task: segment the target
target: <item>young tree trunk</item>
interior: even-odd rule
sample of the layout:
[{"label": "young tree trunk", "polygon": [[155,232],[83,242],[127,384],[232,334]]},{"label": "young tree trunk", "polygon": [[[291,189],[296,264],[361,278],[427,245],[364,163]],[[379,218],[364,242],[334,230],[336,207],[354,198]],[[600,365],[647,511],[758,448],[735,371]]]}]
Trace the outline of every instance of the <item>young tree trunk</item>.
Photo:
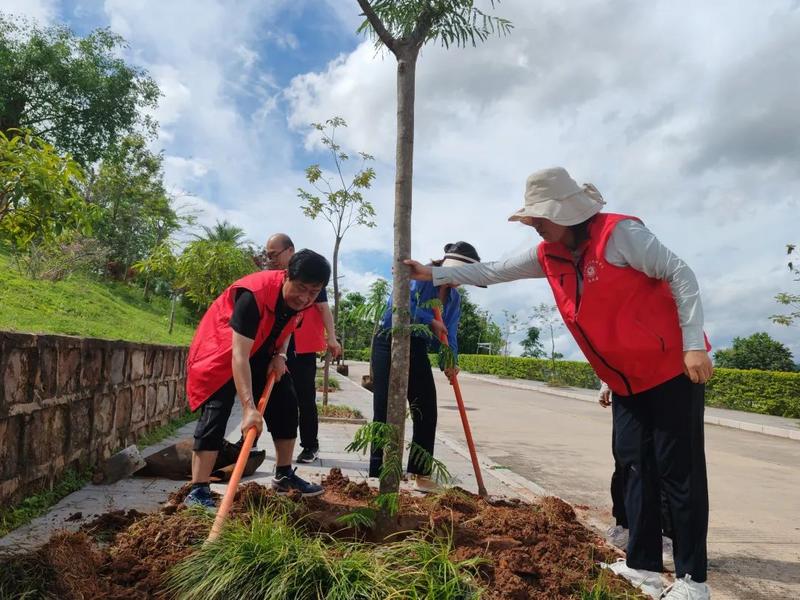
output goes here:
[{"label": "young tree trunk", "polygon": [[[409,48],[397,53],[397,128],[393,276],[393,298],[391,368],[388,396],[387,423],[394,426],[397,437],[385,453],[385,461],[389,463],[391,453],[400,453],[399,457],[391,457],[393,460],[402,459],[410,354],[409,310],[410,286],[407,267],[401,262],[410,256],[414,127],[415,72],[418,50]],[[380,481],[380,493],[398,493],[400,480],[394,474]]]},{"label": "young tree trunk", "polygon": [[[339,298],[338,263],[339,250],[342,238],[337,234],[335,241],[333,256],[332,273],[334,292],[334,301],[333,316],[334,326],[338,332],[339,326],[338,320]],[[328,406],[328,387],[331,359],[330,352],[326,350],[323,374],[323,406]]]},{"label": "young tree trunk", "polygon": [[171,305],[169,323],[169,328],[168,333],[172,335],[173,329],[176,303],[177,295],[173,293],[171,299]]}]

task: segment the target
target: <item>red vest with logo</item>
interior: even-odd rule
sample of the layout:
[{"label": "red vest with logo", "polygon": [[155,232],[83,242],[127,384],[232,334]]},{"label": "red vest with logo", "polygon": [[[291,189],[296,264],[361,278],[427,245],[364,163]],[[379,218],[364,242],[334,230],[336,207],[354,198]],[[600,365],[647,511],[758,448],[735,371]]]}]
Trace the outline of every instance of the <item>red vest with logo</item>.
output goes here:
[{"label": "red vest with logo", "polygon": [[318,303],[314,304],[311,308],[305,311],[302,321],[294,332],[295,352],[298,354],[304,354],[320,352],[326,348],[326,341],[324,325]]},{"label": "red vest with logo", "polygon": [[[614,228],[621,220],[638,218],[623,215],[598,213],[589,226],[589,237],[577,266],[570,251],[564,244],[543,242],[538,247],[538,258],[550,285],[563,320],[596,373],[617,394],[628,396],[653,388],[683,372],[683,345],[676,304],[667,281],[652,278],[634,268],[614,266],[605,259],[605,250]],[[583,278],[583,289],[579,295],[578,277]]]},{"label": "red vest with logo", "polygon": [[[201,320],[190,346],[187,361],[187,397],[190,408],[193,412],[232,377],[232,330],[229,324],[233,311],[237,290],[246,289],[254,294],[261,319],[251,351],[251,357],[266,340],[275,321],[275,308],[287,271],[274,271],[260,271],[241,278],[228,287],[211,305]],[[275,344],[277,349],[293,331],[305,310],[289,321],[279,335]]]}]

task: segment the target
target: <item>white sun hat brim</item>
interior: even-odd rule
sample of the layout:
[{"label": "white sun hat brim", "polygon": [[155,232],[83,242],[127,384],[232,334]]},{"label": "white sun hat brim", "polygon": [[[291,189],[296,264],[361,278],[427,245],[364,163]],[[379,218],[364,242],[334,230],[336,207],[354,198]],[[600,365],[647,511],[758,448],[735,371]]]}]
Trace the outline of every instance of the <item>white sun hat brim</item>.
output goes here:
[{"label": "white sun hat brim", "polygon": [[605,203],[599,191],[591,184],[578,185],[562,167],[556,167],[533,173],[527,178],[524,199],[524,206],[509,217],[508,221],[519,221],[527,217],[542,218],[564,226],[575,225],[585,221],[600,211]]}]

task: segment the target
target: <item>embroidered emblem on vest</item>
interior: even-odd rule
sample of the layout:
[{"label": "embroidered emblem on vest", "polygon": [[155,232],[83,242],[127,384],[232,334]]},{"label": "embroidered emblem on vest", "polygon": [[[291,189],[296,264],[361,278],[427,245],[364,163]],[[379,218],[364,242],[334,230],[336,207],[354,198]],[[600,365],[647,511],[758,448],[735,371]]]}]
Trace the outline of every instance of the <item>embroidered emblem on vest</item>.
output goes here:
[{"label": "embroidered emblem on vest", "polygon": [[601,270],[604,265],[596,260],[592,259],[585,264],[584,271],[584,280],[587,282],[595,282],[599,280]]}]

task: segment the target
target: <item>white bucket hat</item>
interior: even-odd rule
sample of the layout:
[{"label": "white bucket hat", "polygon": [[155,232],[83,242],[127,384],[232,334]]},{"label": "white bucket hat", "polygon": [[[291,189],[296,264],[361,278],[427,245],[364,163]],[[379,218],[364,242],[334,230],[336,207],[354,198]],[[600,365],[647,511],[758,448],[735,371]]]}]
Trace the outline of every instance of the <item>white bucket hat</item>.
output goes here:
[{"label": "white bucket hat", "polygon": [[527,179],[524,197],[524,206],[509,217],[508,221],[518,221],[528,217],[543,218],[563,226],[576,225],[588,219],[600,211],[605,202],[597,189],[591,184],[578,185],[563,167],[553,167],[533,173]]}]

